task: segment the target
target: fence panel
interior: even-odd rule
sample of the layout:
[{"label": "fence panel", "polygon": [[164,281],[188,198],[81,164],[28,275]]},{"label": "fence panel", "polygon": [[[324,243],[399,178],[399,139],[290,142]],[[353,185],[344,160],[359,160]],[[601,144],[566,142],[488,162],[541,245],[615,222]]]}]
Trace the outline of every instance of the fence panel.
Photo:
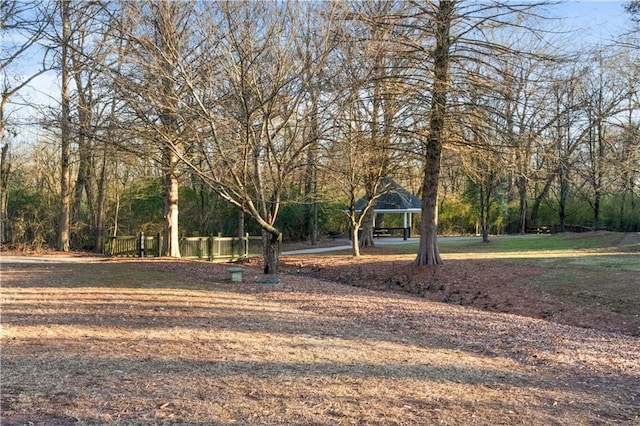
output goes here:
[{"label": "fence panel", "polygon": [[[232,261],[251,256],[258,256],[262,254],[262,236],[251,236],[247,234],[244,238],[232,237],[184,237],[179,240],[181,256],[187,258],[207,259],[213,261]],[[161,235],[147,236],[140,234],[136,236],[122,236],[109,238],[104,252],[112,256],[125,257],[148,257],[159,256],[161,251]]]},{"label": "fence panel", "polygon": [[212,249],[210,255],[210,260],[227,260],[232,261],[247,257],[247,252],[245,249],[247,237],[242,238],[234,237],[213,237],[211,245]]},{"label": "fence panel", "polygon": [[144,243],[143,249],[140,253],[141,257],[156,257],[160,256],[161,248],[161,243],[159,235],[154,236],[144,236],[139,239]]},{"label": "fence panel", "polygon": [[248,236],[248,248],[247,252],[249,257],[257,256],[261,256],[263,252],[263,238],[260,236]]},{"label": "fence panel", "polygon": [[209,237],[186,237],[180,239],[179,243],[180,247],[180,253],[182,257],[189,258],[196,258],[200,259],[209,257]]},{"label": "fence panel", "polygon": [[112,237],[109,242],[107,250],[104,251],[112,256],[129,257],[138,257],[139,255],[138,245],[139,239],[137,236],[125,236],[121,237]]}]

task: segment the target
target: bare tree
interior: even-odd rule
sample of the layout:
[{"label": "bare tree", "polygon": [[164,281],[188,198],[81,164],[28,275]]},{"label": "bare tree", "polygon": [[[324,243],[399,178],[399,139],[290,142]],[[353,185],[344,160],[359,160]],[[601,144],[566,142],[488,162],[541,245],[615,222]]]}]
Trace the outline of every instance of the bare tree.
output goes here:
[{"label": "bare tree", "polygon": [[[551,75],[549,79],[551,83],[545,90],[547,117],[540,137],[542,141],[532,158],[532,167],[534,171],[537,190],[533,195],[529,220],[530,226],[539,226],[539,209],[552,191],[556,191],[558,217],[560,222],[560,229],[564,231],[564,226],[567,215],[567,205],[571,180],[576,160],[576,154],[589,131],[582,118],[583,103],[580,97],[581,85],[584,70],[579,66],[572,68],[559,70]],[[557,180],[558,188],[553,187]]]},{"label": "bare tree", "polygon": [[70,0],[60,0],[60,9],[62,30],[60,42],[61,50],[60,62],[61,70],[61,116],[60,120],[61,138],[61,174],[60,187],[61,201],[59,231],[59,244],[58,249],[65,252],[70,250],[71,175],[70,165],[71,159],[71,117],[70,106],[71,102],[70,87],[70,56],[69,52],[71,41]]},{"label": "bare tree", "polygon": [[107,120],[118,103],[112,99],[113,88],[102,71],[113,58],[119,58],[113,47],[122,44],[114,38],[112,33],[115,29],[100,5],[95,3],[90,4],[70,1],[69,5],[70,9],[70,32],[74,35],[70,38],[69,53],[69,65],[72,83],[71,98],[71,134],[76,148],[74,162],[75,182],[71,216],[72,229],[71,236],[71,245],[75,248],[91,248],[99,251],[101,246],[102,221],[104,213],[104,196],[106,181],[108,142],[106,136]]},{"label": "bare tree", "polygon": [[116,84],[130,114],[127,121],[133,124],[129,132],[136,136],[130,141],[142,141],[143,145],[137,147],[130,143],[125,148],[148,156],[147,146],[154,146],[158,151],[153,158],[160,167],[163,179],[164,225],[162,253],[174,257],[180,257],[179,242],[179,178],[181,159],[190,148],[194,140],[191,118],[185,112],[190,101],[187,86],[181,73],[182,67],[190,67],[198,54],[198,46],[192,43],[191,20],[194,16],[195,4],[163,0],[156,2],[124,3],[123,10],[113,12],[113,18],[126,41],[122,51],[126,57],[117,70],[111,69],[116,75]]},{"label": "bare tree", "polygon": [[471,201],[473,206],[477,213],[477,218],[483,242],[488,244],[493,218],[493,208],[498,197],[498,189],[505,180],[506,172],[505,164],[506,150],[509,145],[502,142],[501,127],[500,120],[496,114],[491,113],[497,109],[496,100],[492,99],[487,89],[476,84],[467,89],[471,97],[465,105],[466,114],[457,113],[458,125],[464,126],[460,131],[464,142],[460,148],[460,153],[464,170],[468,180],[465,190],[465,198]]},{"label": "bare tree", "polygon": [[[431,80],[429,105],[422,137],[424,141],[421,154],[424,165],[424,178],[422,184],[422,217],[420,227],[420,241],[415,261],[416,265],[433,265],[442,263],[437,243],[437,204],[441,160],[443,148],[453,133],[447,130],[447,122],[451,120],[450,98],[454,96],[453,87],[460,81],[472,77],[482,79],[473,73],[477,63],[488,63],[498,55],[511,51],[511,47],[503,45],[492,37],[491,28],[518,28],[525,33],[531,32],[533,27],[527,19],[534,16],[533,12],[541,3],[519,3],[494,1],[467,3],[454,0],[443,0],[436,4],[412,2],[415,11],[405,24],[414,29],[415,38],[407,38],[406,43],[414,48],[421,68],[417,68],[423,76],[419,81]],[[522,56],[530,53],[521,50]]]},{"label": "bare tree", "polygon": [[[394,24],[405,5],[401,2],[372,1],[346,5],[343,10],[345,19],[341,31],[343,39],[340,48],[336,53],[339,72],[335,76],[336,86],[341,89],[332,119],[337,133],[332,139],[332,149],[341,153],[332,157],[341,159],[331,165],[333,175],[343,183],[340,191],[348,200],[347,210],[352,234],[353,254],[358,257],[360,246],[373,246],[374,211],[373,207],[378,197],[389,189],[384,183],[385,178],[393,176],[402,165],[401,152],[401,141],[404,137],[401,125],[403,111],[402,100],[406,93],[406,81],[407,60],[402,44],[398,42],[398,33],[404,29]],[[359,199],[364,201],[363,205],[355,206]]]},{"label": "bare tree", "polygon": [[447,116],[447,98],[450,91],[450,57],[454,39],[450,33],[456,17],[456,1],[442,0],[432,10],[428,11],[423,9],[422,12],[427,12],[427,16],[432,16],[435,23],[435,45],[430,56],[433,61],[433,83],[431,91],[432,98],[429,115],[428,134],[423,152],[424,168],[424,178],[422,184],[422,217],[420,225],[420,239],[415,264],[420,265],[429,265],[442,264],[437,241],[437,205],[442,148],[445,135],[445,120]]},{"label": "bare tree", "polygon": [[614,151],[615,162],[620,166],[617,170],[618,179],[622,193],[619,209],[619,222],[620,230],[627,230],[631,228],[626,218],[628,214],[632,215],[637,208],[636,191],[639,184],[638,176],[640,172],[640,151],[637,146],[640,139],[640,124],[637,119],[637,115],[640,108],[640,66],[634,66],[633,61],[638,62],[637,51],[624,49],[620,61],[623,71],[621,76],[627,84],[626,116],[619,124],[619,133],[616,139]]},{"label": "bare tree", "polygon": [[588,77],[584,98],[585,110],[589,131],[585,142],[580,169],[590,190],[591,196],[586,198],[593,210],[593,228],[598,229],[601,225],[601,212],[602,200],[610,184],[607,180],[607,159],[610,155],[612,141],[609,136],[611,128],[609,124],[612,118],[623,111],[626,107],[622,101],[627,98],[627,86],[619,83],[617,71],[613,73],[606,64],[603,52],[597,51],[594,56],[592,67],[594,74]]},{"label": "bare tree", "polygon": [[0,105],[0,142],[3,137],[7,122],[7,106],[11,98],[26,87],[36,78],[52,68],[43,60],[41,66],[34,70],[31,68],[28,74],[24,75],[24,70],[10,69],[19,65],[21,60],[33,50],[38,48],[45,40],[44,36],[52,21],[51,15],[52,11],[45,1],[24,2],[17,0],[4,0],[0,5],[0,20],[2,24],[0,31],[3,40],[0,46],[0,70],[2,81]]},{"label": "bare tree", "polygon": [[44,39],[45,32],[51,24],[50,16],[52,12],[45,1],[24,2],[17,0],[7,0],[0,3],[0,33],[2,40],[0,47],[0,72],[2,81],[0,91],[0,157],[0,244],[8,241],[7,224],[8,190],[12,174],[12,155],[9,142],[4,139],[5,132],[8,128],[9,114],[8,107],[10,100],[31,83],[37,77],[50,70],[51,66],[43,60],[41,66],[33,71],[31,67],[28,74],[24,75],[24,67],[20,71],[19,66],[22,59],[33,51],[39,48]]},{"label": "bare tree", "polygon": [[631,15],[633,21],[636,22],[640,22],[640,0],[630,0],[625,6],[626,11]]},{"label": "bare tree", "polygon": [[554,80],[549,68],[563,65],[558,61],[546,61],[544,54],[529,57],[510,52],[498,65],[496,83],[499,104],[493,110],[498,117],[497,124],[500,129],[500,138],[509,149],[511,154],[510,160],[503,159],[509,167],[517,194],[518,206],[518,232],[525,233],[529,224],[528,214],[530,190],[531,185],[537,183],[541,173],[540,168],[544,165],[544,161],[549,159],[544,153],[550,150],[543,136],[551,126],[556,125],[561,118],[558,111],[552,110],[550,100],[552,93],[549,82]]},{"label": "bare tree", "polygon": [[0,146],[0,244],[7,242],[8,235],[7,230],[8,191],[11,174],[12,163],[11,161],[8,144],[4,144]]},{"label": "bare tree", "polygon": [[[360,236],[364,221],[372,218],[373,207],[378,197],[385,191],[381,184],[384,172],[383,164],[374,160],[382,154],[375,150],[363,115],[367,115],[371,112],[363,104],[358,88],[348,90],[341,102],[335,102],[334,131],[333,139],[328,148],[328,156],[337,160],[329,162],[326,166],[334,182],[337,192],[347,198],[347,207],[346,211],[350,227],[353,256],[360,257]],[[361,196],[364,201],[361,205],[357,204]],[[369,232],[372,233],[372,224],[369,224]],[[369,185],[369,191],[365,189]],[[370,187],[374,183],[374,188]]]},{"label": "bare tree", "polygon": [[309,108],[308,93],[305,89],[309,76],[319,72],[326,60],[331,44],[326,34],[318,34],[321,40],[311,59],[299,60],[300,42],[298,28],[305,25],[298,3],[244,2],[211,4],[206,16],[199,20],[200,47],[202,54],[196,67],[183,64],[178,68],[193,100],[191,111],[197,117],[199,129],[197,133],[201,158],[205,159],[205,167],[188,163],[215,192],[251,217],[263,230],[265,273],[274,274],[278,272],[278,243],[281,233],[276,224],[284,191],[291,186],[298,170],[303,170],[307,162],[307,152],[314,139],[308,137],[308,127],[313,121],[314,108]]},{"label": "bare tree", "polygon": [[309,239],[311,245],[316,245],[318,241],[318,213],[320,198],[319,187],[320,150],[321,144],[321,119],[322,97],[327,85],[327,69],[313,67],[316,52],[325,48],[322,44],[327,41],[320,35],[324,32],[323,25],[323,19],[318,19],[322,14],[322,9],[318,10],[313,6],[307,5],[303,8],[302,16],[305,20],[305,25],[299,28],[300,41],[297,45],[297,53],[299,60],[303,62],[306,74],[303,79],[309,112],[307,116],[308,124],[304,126],[303,137],[310,142],[306,154],[306,164],[304,170],[303,192],[305,207],[304,211],[305,237]]}]

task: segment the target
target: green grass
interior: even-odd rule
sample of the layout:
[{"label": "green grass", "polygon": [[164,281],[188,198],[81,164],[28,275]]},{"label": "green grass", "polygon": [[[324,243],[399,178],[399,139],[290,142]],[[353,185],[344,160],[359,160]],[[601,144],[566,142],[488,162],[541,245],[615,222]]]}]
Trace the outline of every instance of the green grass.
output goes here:
[{"label": "green grass", "polygon": [[492,236],[489,243],[483,243],[479,237],[460,240],[443,238],[439,239],[440,248],[443,253],[450,252],[457,253],[470,251],[492,253],[572,250],[597,249],[614,246],[621,238],[619,234],[613,233],[606,234],[586,234],[582,237],[578,234],[529,235],[499,236]]},{"label": "green grass", "polygon": [[[623,314],[640,316],[640,252],[630,252],[627,246],[620,245],[624,235],[619,233],[590,233],[582,234],[527,235],[521,236],[492,236],[489,243],[482,243],[480,237],[458,238],[439,238],[439,247],[442,254],[473,254],[476,259],[485,259],[510,265],[535,266],[543,266],[546,270],[541,275],[529,278],[523,285],[528,285],[542,293],[576,305],[601,308]],[[399,254],[416,254],[417,243],[396,246],[387,246],[389,251]],[[513,252],[513,257],[503,256]],[[518,257],[523,254],[530,257]],[[499,255],[493,258],[493,254]]]},{"label": "green grass", "polygon": [[[616,245],[621,238],[621,234],[611,233],[605,234],[564,234],[542,235],[520,235],[490,236],[490,243],[483,243],[480,237],[439,237],[438,242],[441,253],[504,253],[509,252],[520,253],[546,251],[605,249]],[[394,254],[409,254],[416,253],[418,244],[414,242],[388,247]]]},{"label": "green grass", "polygon": [[[603,308],[612,312],[636,316],[640,315],[640,283],[637,278],[640,270],[637,265],[631,265],[634,259],[624,257],[614,268],[611,262],[605,262],[595,261],[585,265],[578,262],[568,262],[561,266],[557,265],[531,283],[534,288],[541,292],[571,303],[582,306]],[[636,255],[635,262],[639,259]]]}]

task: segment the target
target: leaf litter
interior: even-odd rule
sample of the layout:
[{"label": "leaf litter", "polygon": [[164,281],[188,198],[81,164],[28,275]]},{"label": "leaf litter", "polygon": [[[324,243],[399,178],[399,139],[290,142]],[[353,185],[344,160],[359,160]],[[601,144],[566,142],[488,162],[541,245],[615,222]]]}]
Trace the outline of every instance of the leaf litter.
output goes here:
[{"label": "leaf litter", "polygon": [[[558,424],[637,424],[640,420],[640,340],[617,322],[621,317],[604,315],[606,325],[585,313],[576,325],[558,315],[545,318],[540,309],[574,309],[541,299],[522,287],[511,287],[512,281],[535,270],[510,271],[508,267],[469,262],[444,269],[435,286],[421,293],[388,282],[389,276],[414,276],[416,272],[404,257],[376,264],[375,274],[370,273],[374,259],[349,260],[344,257],[284,258],[279,284],[259,284],[261,265],[248,261],[242,283],[230,283],[224,265],[162,259],[143,261],[108,260],[86,264],[50,263],[46,270],[28,265],[2,263],[2,424],[320,424],[404,424]],[[460,299],[443,300],[457,288],[452,283],[476,280],[495,306],[469,303],[475,290],[458,288]],[[98,279],[113,268],[136,279],[103,286]],[[479,267],[495,278],[490,285],[474,278]],[[146,283],[139,280],[146,272],[154,278]]]}]

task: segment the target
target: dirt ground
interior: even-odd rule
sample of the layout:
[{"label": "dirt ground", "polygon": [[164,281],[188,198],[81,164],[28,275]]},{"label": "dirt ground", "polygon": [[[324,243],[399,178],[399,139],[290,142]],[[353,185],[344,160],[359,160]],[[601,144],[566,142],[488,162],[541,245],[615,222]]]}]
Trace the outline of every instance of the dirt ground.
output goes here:
[{"label": "dirt ground", "polygon": [[640,317],[636,315],[623,315],[601,309],[577,306],[544,295],[527,285],[531,278],[549,272],[543,266],[525,266],[490,260],[448,259],[444,265],[436,267],[417,267],[412,265],[413,255],[388,255],[389,247],[367,248],[367,254],[358,259],[343,255],[292,257],[283,259],[283,271],[289,274],[296,274],[348,285],[386,292],[415,295],[428,300],[469,307],[486,311],[509,313],[534,318],[546,319],[557,323],[640,336]]},{"label": "dirt ground", "polygon": [[522,284],[542,269],[478,260],[450,260],[441,268],[413,267],[408,256],[379,256],[386,248],[378,247],[356,261],[348,255],[284,256],[278,283],[264,282],[259,261],[246,262],[243,283],[230,283],[225,265],[189,261],[76,258],[69,261],[48,256],[33,263],[3,262],[0,270],[2,310],[1,425],[149,424],[398,425],[446,424],[453,425],[640,425],[640,343],[637,318],[572,306],[547,298]]}]

